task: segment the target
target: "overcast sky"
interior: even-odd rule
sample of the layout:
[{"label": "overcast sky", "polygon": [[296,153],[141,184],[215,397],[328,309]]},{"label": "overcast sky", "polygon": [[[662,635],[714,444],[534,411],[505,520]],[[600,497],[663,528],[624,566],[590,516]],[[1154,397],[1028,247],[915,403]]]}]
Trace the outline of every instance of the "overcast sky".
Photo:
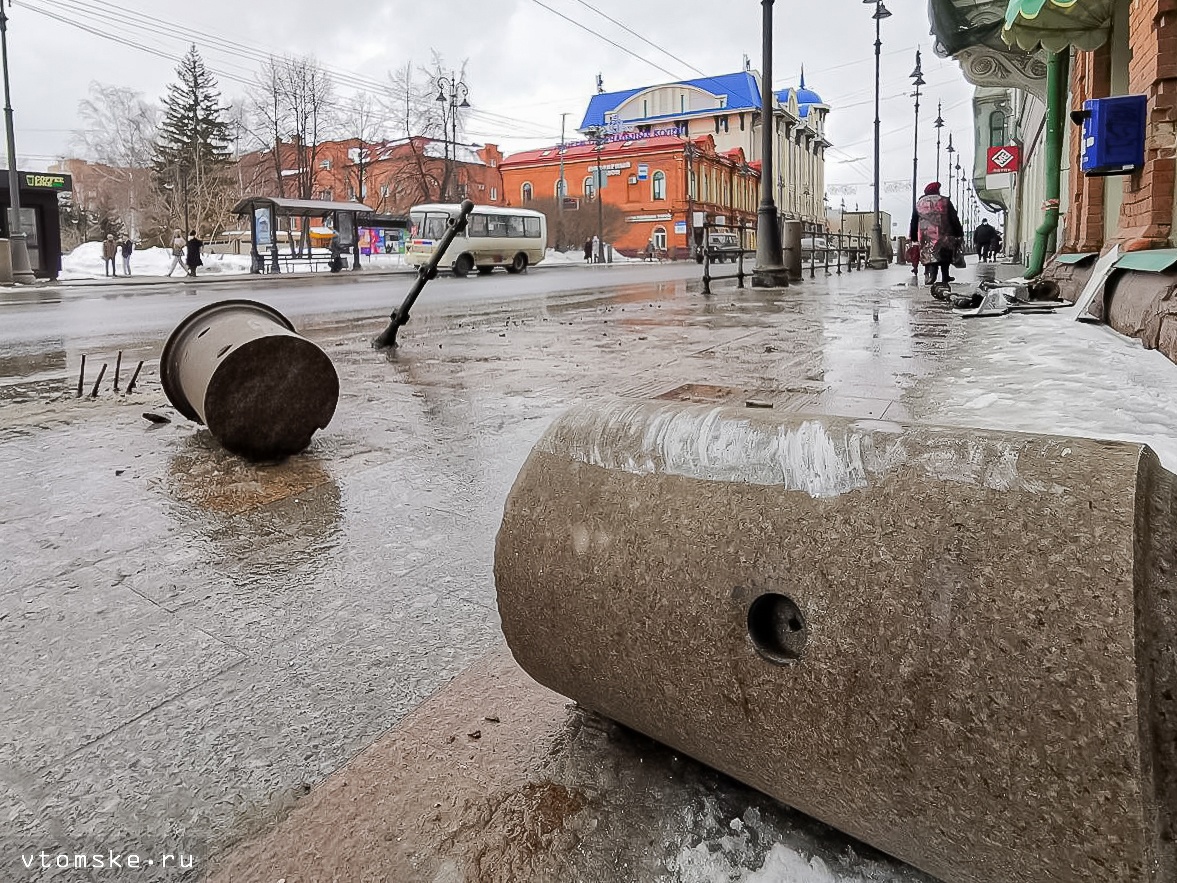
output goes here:
[{"label": "overcast sky", "polygon": [[[8,38],[18,148],[22,167],[40,169],[71,150],[71,133],[80,126],[76,110],[92,81],[132,88],[158,102],[189,42],[197,45],[228,101],[246,96],[258,63],[249,53],[310,54],[333,73],[348,78],[340,93],[362,83],[378,94],[390,68],[428,64],[433,49],[458,68],[464,61],[472,111],[466,128],[469,140],[499,143],[507,152],[559,142],[561,114],[567,112],[569,133],[579,124],[600,72],[609,91],[741,70],[745,54],[760,69],[762,5],[754,0],[379,0],[367,3],[314,0],[128,0],[12,0]],[[774,86],[795,85],[804,64],[807,83],[832,107],[827,134],[835,146],[827,154],[828,185],[859,185],[855,194],[830,193],[831,205],[871,207],[874,41],[873,3],[854,0],[778,0],[775,5]],[[932,52],[925,0],[888,0],[892,16],[882,21],[881,105],[883,205],[905,224],[910,207],[910,184],[902,193],[886,192],[912,177],[913,107],[909,77],[919,47],[927,86],[920,110],[920,184],[934,178],[936,101],[943,101],[944,143],[950,130],[972,164],[971,90],[954,62],[938,59]]]}]

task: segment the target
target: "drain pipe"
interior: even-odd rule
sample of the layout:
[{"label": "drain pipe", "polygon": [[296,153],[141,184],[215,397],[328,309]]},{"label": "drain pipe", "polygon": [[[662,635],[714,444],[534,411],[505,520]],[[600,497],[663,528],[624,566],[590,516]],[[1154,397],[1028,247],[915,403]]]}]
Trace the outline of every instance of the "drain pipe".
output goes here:
[{"label": "drain pipe", "polygon": [[1041,274],[1045,265],[1047,247],[1057,229],[1060,213],[1060,202],[1063,129],[1068,90],[1067,81],[1069,70],[1069,48],[1049,54],[1047,62],[1047,103],[1045,129],[1045,199],[1043,204],[1044,216],[1040,225],[1036,228],[1031,258],[1024,278],[1031,279]]}]

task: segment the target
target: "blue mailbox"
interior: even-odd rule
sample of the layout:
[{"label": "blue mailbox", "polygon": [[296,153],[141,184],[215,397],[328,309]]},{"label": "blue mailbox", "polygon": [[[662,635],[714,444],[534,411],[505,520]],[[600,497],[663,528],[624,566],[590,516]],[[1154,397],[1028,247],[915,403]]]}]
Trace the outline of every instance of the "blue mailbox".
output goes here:
[{"label": "blue mailbox", "polygon": [[1144,165],[1147,100],[1142,94],[1085,100],[1083,110],[1071,113],[1072,121],[1082,125],[1081,171],[1088,176],[1105,176],[1127,174]]}]

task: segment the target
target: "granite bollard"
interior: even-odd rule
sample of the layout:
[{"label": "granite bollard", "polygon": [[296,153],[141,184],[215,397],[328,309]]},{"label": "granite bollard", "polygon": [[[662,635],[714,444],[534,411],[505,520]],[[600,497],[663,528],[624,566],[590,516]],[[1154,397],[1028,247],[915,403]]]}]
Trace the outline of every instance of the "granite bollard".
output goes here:
[{"label": "granite bollard", "polygon": [[1177,612],[1177,483],[1145,445],[1054,436],[909,425],[662,403],[619,403],[567,412],[539,440],[511,490],[497,540],[495,572],[503,631],[516,660],[536,681],[950,883],[1171,883],[1175,880],[1174,811],[1177,800]]},{"label": "granite bollard", "polygon": [[297,334],[289,320],[277,310],[259,302],[235,299],[212,303],[191,313],[174,329],[165,344],[160,361],[161,384],[171,404],[188,419],[205,424],[226,449],[249,459],[264,460],[285,457],[305,450],[316,430],[326,427],[333,416],[339,396],[339,378],[328,356],[316,344]]}]

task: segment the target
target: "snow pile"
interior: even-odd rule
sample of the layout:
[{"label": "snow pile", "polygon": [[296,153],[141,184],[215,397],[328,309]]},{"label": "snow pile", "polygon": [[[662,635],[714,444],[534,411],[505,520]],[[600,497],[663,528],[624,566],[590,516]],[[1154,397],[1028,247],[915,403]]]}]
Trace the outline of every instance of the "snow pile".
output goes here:
[{"label": "snow pile", "polygon": [[[102,242],[88,242],[80,245],[62,258],[62,270],[59,277],[62,281],[105,278]],[[172,261],[171,248],[155,248],[136,250],[131,257],[131,276],[165,276]],[[248,255],[203,254],[203,266],[197,269],[198,274],[238,275],[249,273],[250,259]],[[122,259],[121,254],[116,258],[117,273],[122,277]],[[183,272],[178,268],[173,274],[173,278],[179,278]]]}]

